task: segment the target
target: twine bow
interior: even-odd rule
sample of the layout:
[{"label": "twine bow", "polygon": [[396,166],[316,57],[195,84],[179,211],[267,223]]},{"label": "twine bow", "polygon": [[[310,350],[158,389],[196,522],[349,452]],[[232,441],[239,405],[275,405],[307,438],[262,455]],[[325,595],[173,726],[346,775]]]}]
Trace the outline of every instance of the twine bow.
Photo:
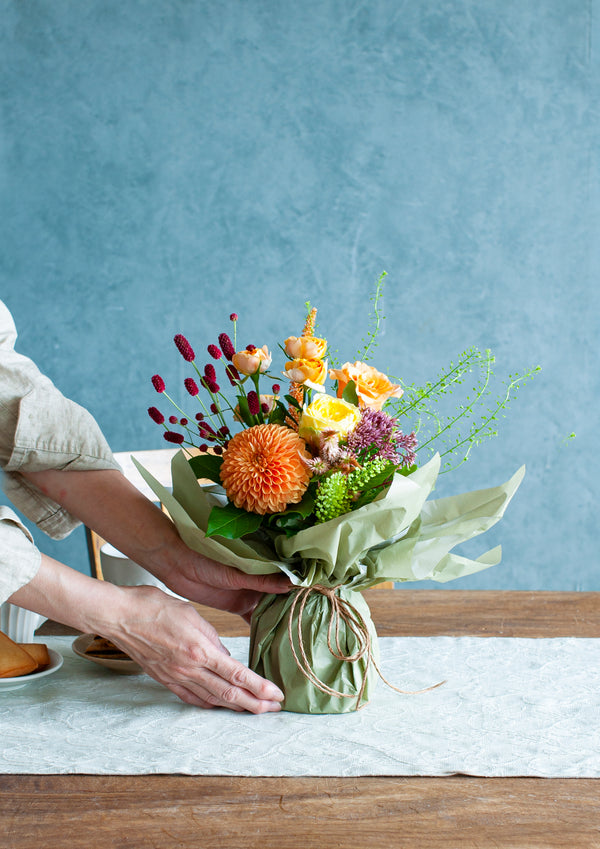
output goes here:
[{"label": "twine bow", "polygon": [[[307,658],[302,631],[302,624],[305,607],[311,593],[317,592],[326,597],[331,605],[331,613],[327,634],[327,645],[332,656],[343,662],[356,663],[365,657],[365,666],[362,681],[357,697],[355,710],[359,710],[366,686],[369,668],[372,664],[377,673],[386,685],[399,694],[414,695],[424,693],[441,686],[445,681],[417,691],[408,691],[397,688],[384,677],[373,655],[371,636],[367,625],[357,609],[349,602],[339,596],[336,591],[342,586],[326,587],[319,584],[297,590],[290,608],[288,623],[288,634],[292,653],[298,668],[302,673],[317,689],[326,694],[342,698],[354,698],[353,694],[345,693],[331,688],[314,673]],[[352,654],[345,654],[340,644],[340,624],[345,623],[346,628],[354,634],[357,644],[357,650]],[[297,638],[300,658],[294,646],[292,621],[298,606],[297,629]]]}]

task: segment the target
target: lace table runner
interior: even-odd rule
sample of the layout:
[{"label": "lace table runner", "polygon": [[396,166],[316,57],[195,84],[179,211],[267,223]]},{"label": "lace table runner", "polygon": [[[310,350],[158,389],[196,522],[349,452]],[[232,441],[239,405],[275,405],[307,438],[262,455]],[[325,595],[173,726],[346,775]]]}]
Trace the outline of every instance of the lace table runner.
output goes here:
[{"label": "lace table runner", "polygon": [[[600,777],[600,640],[576,638],[529,639],[460,637],[381,638],[382,672],[395,686],[413,690],[448,679],[442,687],[420,695],[399,695],[379,681],[371,703],[357,713],[334,716],[313,716],[284,713],[256,716],[219,710],[207,711],[189,706],[145,675],[121,676],[73,655],[70,638],[47,638],[47,643],[65,656],[62,669],[19,690],[0,692],[0,773],[185,774],[265,776],[449,775],[455,773],[489,776]],[[247,638],[224,639],[233,656],[246,660]]]}]

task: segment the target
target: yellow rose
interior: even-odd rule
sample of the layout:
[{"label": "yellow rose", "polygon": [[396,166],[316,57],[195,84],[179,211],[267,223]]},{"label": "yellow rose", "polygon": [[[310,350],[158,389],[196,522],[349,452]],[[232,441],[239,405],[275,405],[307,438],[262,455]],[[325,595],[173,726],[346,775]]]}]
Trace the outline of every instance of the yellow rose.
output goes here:
[{"label": "yellow rose", "polygon": [[290,336],[284,343],[286,354],[293,359],[322,359],[325,355],[327,348],[327,341],[313,336],[304,336],[298,337]]},{"label": "yellow rose", "polygon": [[261,348],[248,349],[235,353],[232,358],[233,364],[238,371],[246,375],[253,375],[260,369],[261,374],[265,372],[269,369],[272,359],[266,344]]},{"label": "yellow rose", "polygon": [[404,390],[398,385],[392,384],[388,377],[374,368],[362,362],[357,361],[353,364],[347,362],[339,369],[329,369],[330,379],[338,381],[337,397],[341,398],[345,387],[351,379],[355,382],[358,399],[361,405],[377,410],[381,409],[386,401],[391,397],[400,398]]},{"label": "yellow rose", "polygon": [[286,362],[285,366],[286,372],[286,376],[292,381],[299,384],[317,384],[322,386],[326,379],[327,375],[327,363],[319,359],[312,359],[300,358]]},{"label": "yellow rose", "polygon": [[361,413],[359,408],[341,399],[332,397],[324,394],[317,397],[302,413],[299,424],[299,435],[311,444],[316,444],[319,436],[323,431],[333,431],[338,434],[339,438],[345,438],[354,428],[361,418]]}]

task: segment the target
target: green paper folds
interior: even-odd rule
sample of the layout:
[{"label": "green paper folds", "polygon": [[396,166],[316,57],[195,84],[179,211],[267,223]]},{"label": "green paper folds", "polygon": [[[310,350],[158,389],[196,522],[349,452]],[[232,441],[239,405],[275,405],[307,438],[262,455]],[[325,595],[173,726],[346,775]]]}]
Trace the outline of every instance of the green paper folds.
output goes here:
[{"label": "green paper folds", "polygon": [[[485,569],[500,562],[500,546],[473,560],[453,553],[455,546],[488,530],[499,521],[524,476],[524,466],[507,482],[498,486],[427,502],[439,472],[440,460],[438,455],[408,476],[396,475],[387,491],[372,502],[352,512],[289,536],[261,529],[238,540],[206,535],[211,508],[227,503],[219,486],[202,486],[181,451],[172,460],[172,493],[158,483],[133,457],[134,464],[170,514],[185,544],[201,554],[250,574],[285,573],[297,587],[339,588],[339,595],[353,606],[371,635],[371,649],[375,658],[378,644],[367,605],[357,591],[388,581],[448,581]],[[326,687],[355,697],[341,698],[322,691],[300,670],[289,643],[288,622],[295,592],[282,596],[266,596],[255,610],[252,621],[250,667],[283,688],[286,709],[305,713],[337,713],[355,709],[365,672],[365,658],[350,663],[334,659],[326,642],[332,606],[327,596],[315,590],[308,597],[301,627],[304,648],[313,672]],[[355,635],[341,623],[340,646],[351,656],[355,650]],[[368,700],[376,673],[371,662],[360,704]],[[298,626],[296,609],[291,631],[296,635]]]}]

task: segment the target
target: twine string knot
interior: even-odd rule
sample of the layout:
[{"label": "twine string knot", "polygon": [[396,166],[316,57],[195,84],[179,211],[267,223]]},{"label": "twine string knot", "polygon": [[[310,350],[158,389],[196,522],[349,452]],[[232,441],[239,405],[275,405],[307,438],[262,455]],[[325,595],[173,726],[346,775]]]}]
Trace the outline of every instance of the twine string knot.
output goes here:
[{"label": "twine string knot", "polygon": [[[364,659],[364,670],[360,687],[356,699],[356,710],[360,709],[371,665],[386,685],[399,694],[414,695],[427,692],[441,686],[445,681],[417,691],[408,691],[397,688],[384,677],[374,657],[371,636],[368,626],[355,606],[338,594],[341,585],[330,587],[316,584],[296,591],[290,608],[288,622],[288,635],[293,656],[299,670],[317,689],[326,694],[341,698],[355,698],[354,694],[344,693],[329,686],[316,675],[307,657],[302,628],[305,609],[309,597],[316,592],[326,597],[329,603],[331,612],[327,632],[327,646],[332,656],[342,662],[357,663]],[[356,637],[356,650],[352,653],[346,653],[340,643],[341,624]],[[293,621],[296,608],[298,608],[296,635],[298,646],[297,652],[294,644]]]}]

